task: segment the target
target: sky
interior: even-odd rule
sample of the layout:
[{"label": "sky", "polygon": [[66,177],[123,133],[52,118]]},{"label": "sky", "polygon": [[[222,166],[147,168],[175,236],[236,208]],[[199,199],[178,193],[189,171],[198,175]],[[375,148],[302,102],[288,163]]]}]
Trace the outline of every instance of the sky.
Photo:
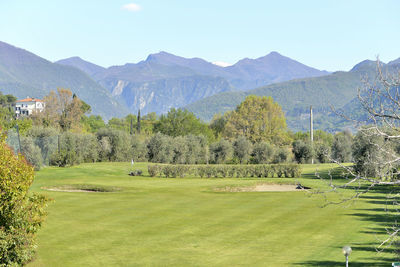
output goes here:
[{"label": "sky", "polygon": [[34,53],[51,61],[76,56],[105,67],[138,62],[145,59],[149,54],[164,51],[185,57],[200,57],[211,62],[220,61],[232,64],[243,58],[257,58],[274,51],[313,67],[327,71],[348,70],[362,60],[379,58],[384,62],[400,58],[400,1],[392,0],[369,1],[347,0],[281,0],[277,1],[261,0],[203,0],[199,1],[187,0],[7,0],[0,0],[0,40]]}]

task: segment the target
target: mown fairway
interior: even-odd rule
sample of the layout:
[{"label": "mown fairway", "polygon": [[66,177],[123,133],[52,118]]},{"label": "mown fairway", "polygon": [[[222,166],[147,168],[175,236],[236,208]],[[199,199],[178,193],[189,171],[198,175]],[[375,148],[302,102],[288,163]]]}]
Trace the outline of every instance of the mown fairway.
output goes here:
[{"label": "mown fairway", "polygon": [[[238,185],[242,186],[271,181],[299,181],[303,184],[315,188],[325,185],[313,176],[315,166],[305,166],[305,172],[302,179],[222,179],[178,178],[174,179],[127,176],[130,163],[99,163],[82,165],[70,168],[46,168],[38,173],[32,190],[46,193],[55,200],[48,208],[49,215],[45,224],[39,233],[39,245],[37,258],[28,266],[288,266],[344,266],[344,258],[340,251],[343,245],[350,244],[353,248],[349,266],[390,266],[394,256],[389,251],[377,254],[374,247],[384,235],[384,220],[393,218],[384,211],[386,195],[378,191],[371,193],[352,204],[336,205],[320,208],[325,203],[322,197],[301,192],[215,192],[213,188]],[[75,193],[43,191],[41,187],[66,184],[88,184],[120,187],[123,191],[110,193]],[[142,168],[147,176],[146,164],[137,164],[136,168]],[[330,165],[322,165],[318,168],[325,171]],[[331,200],[338,199],[336,195],[329,195]],[[345,194],[352,194],[353,190],[346,190]]]}]

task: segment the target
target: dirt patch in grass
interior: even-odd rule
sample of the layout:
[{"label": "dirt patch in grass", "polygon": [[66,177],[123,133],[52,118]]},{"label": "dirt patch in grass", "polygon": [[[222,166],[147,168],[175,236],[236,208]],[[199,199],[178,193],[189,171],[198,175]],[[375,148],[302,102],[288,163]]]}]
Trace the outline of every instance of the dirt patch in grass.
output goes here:
[{"label": "dirt patch in grass", "polygon": [[49,190],[47,191],[66,192],[77,192],[96,193],[103,193],[116,192],[121,191],[121,189],[116,187],[106,186],[100,185],[80,184],[77,184],[73,185],[60,185],[48,187],[43,187],[40,189]]},{"label": "dirt patch in grass", "polygon": [[309,189],[308,187],[306,188],[300,185],[284,184],[258,184],[258,185],[242,187],[229,187],[229,186],[222,188],[216,188],[215,191],[220,192],[282,192],[297,191],[301,191]]}]

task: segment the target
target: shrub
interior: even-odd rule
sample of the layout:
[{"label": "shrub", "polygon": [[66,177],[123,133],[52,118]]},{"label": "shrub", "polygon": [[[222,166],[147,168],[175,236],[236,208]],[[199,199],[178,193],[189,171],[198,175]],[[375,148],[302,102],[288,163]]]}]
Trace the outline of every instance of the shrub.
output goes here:
[{"label": "shrub", "polygon": [[8,164],[0,164],[0,240],[0,266],[20,266],[25,264],[33,258],[36,248],[35,237],[46,215],[45,208],[48,200],[45,196],[37,194],[29,195],[28,191],[34,179],[34,169],[26,162],[24,158],[15,156],[10,148],[6,145],[4,136],[0,134],[0,162]]},{"label": "shrub", "polygon": [[77,148],[78,147],[77,138],[75,134],[69,132],[65,132],[59,137],[60,139],[60,146],[59,151],[56,152],[51,155],[49,165],[62,167],[69,166],[70,166],[81,163],[82,159],[81,155],[78,154],[79,152]]},{"label": "shrub", "polygon": [[32,138],[35,144],[35,145],[39,147],[41,151],[42,160],[43,164],[48,165],[49,165],[50,156],[55,152],[58,150],[58,143],[59,133],[57,129],[49,127],[41,127],[35,126],[29,130],[27,134],[27,136]]},{"label": "shrub", "polygon": [[292,157],[291,149],[289,149],[286,147],[279,147],[281,148],[277,148],[273,156],[273,161],[271,161],[275,164],[283,163],[292,161],[291,155]]},{"label": "shrub", "polygon": [[163,164],[161,165],[149,165],[148,168],[149,174],[152,178],[158,175],[163,175],[166,177],[184,177],[188,175],[194,175],[202,178],[207,177],[207,178],[218,177],[224,178],[227,177],[234,177],[236,174],[236,178],[258,177],[274,177],[274,173],[278,177],[300,177],[301,173],[301,167],[296,164],[266,165],[182,165]]},{"label": "shrub", "polygon": [[207,139],[203,136],[199,136],[189,135],[185,137],[186,139],[187,151],[185,164],[204,164],[208,162],[209,154],[209,149],[207,143]]},{"label": "shrub", "polygon": [[394,146],[389,142],[384,140],[384,138],[373,132],[367,133],[363,131],[359,131],[355,137],[352,147],[353,152],[354,166],[355,171],[363,175],[373,177],[379,176],[383,176],[386,171],[385,166],[386,168],[385,162],[389,161],[391,156],[396,154],[393,150]]},{"label": "shrub", "polygon": [[148,172],[151,177],[154,177],[160,174],[160,167],[157,165],[148,165]]},{"label": "shrub", "polygon": [[173,157],[172,162],[176,164],[185,164],[187,159],[188,153],[187,139],[185,137],[179,136],[177,137],[176,137],[172,140],[173,144]]},{"label": "shrub", "polygon": [[275,171],[276,175],[280,178],[284,175],[284,167],[283,169],[282,165],[275,165]]},{"label": "shrub", "polygon": [[206,171],[208,167],[209,166],[197,166],[196,169],[196,174],[200,176],[202,178],[206,176]]},{"label": "shrub", "polygon": [[232,158],[233,153],[233,149],[231,143],[225,139],[221,139],[219,142],[211,144],[210,149],[210,161],[216,164],[221,164],[225,163]]},{"label": "shrub", "polygon": [[134,161],[145,161],[147,160],[146,155],[147,157],[147,148],[145,142],[140,141],[140,139],[136,136],[132,136],[130,141],[131,145],[131,149],[129,153]]},{"label": "shrub", "polygon": [[353,139],[352,134],[349,132],[345,131],[337,134],[334,136],[334,140],[332,146],[332,155],[333,159],[339,162],[351,162],[352,158],[352,150],[351,150]]},{"label": "shrub", "polygon": [[23,137],[25,138],[21,138],[21,152],[24,156],[27,161],[34,166],[35,170],[40,170],[40,169],[42,165],[42,159],[41,152],[40,148],[36,145],[34,143],[31,137]]},{"label": "shrub", "polygon": [[293,151],[295,159],[298,163],[309,163],[313,156],[313,153],[311,145],[309,142],[305,142],[301,140],[298,140],[293,143]]},{"label": "shrub", "polygon": [[[131,150],[131,145],[130,138],[129,134],[124,131],[114,129],[110,128],[101,128],[97,133],[97,140],[100,142],[106,142],[101,140],[107,140],[109,146],[107,155],[108,160],[113,161],[126,161],[132,159],[130,154]],[[102,145],[104,144],[99,144]]]},{"label": "shrub", "polygon": [[261,143],[256,143],[254,146],[252,154],[252,159],[253,163],[258,164],[263,164],[270,163],[272,160],[272,156],[273,158],[274,151],[273,147],[269,144],[265,142],[259,142]]},{"label": "shrub", "polygon": [[314,148],[316,159],[321,163],[326,163],[330,162],[331,148],[329,145],[330,144],[322,143],[316,143]]},{"label": "shrub", "polygon": [[240,164],[246,163],[249,161],[252,150],[252,143],[246,138],[242,136],[239,136],[234,142],[233,144],[234,156],[238,159]]},{"label": "shrub", "polygon": [[100,147],[98,142],[96,136],[92,134],[75,134],[77,140],[76,141],[76,152],[81,161],[86,162],[95,162],[98,160]]},{"label": "shrub", "polygon": [[150,162],[161,163],[172,163],[174,154],[173,147],[173,138],[162,134],[161,133],[157,133],[151,137],[147,145],[148,153],[148,158]]}]

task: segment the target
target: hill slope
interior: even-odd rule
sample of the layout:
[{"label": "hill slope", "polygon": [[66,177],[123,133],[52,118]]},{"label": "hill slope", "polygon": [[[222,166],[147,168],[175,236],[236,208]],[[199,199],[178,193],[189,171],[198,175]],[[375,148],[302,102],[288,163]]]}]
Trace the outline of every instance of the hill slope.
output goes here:
[{"label": "hill slope", "polygon": [[312,105],[315,111],[315,125],[317,129],[323,129],[338,130],[333,122],[336,122],[331,113],[331,105],[337,108],[341,108],[356,97],[357,89],[362,85],[361,78],[366,75],[370,77],[374,77],[376,68],[376,63],[371,61],[367,61],[357,64],[350,72],[336,72],[330,75],[318,77],[299,79],[270,85],[243,92],[230,92],[216,95],[201,100],[187,106],[187,109],[193,112],[202,119],[209,121],[215,113],[223,113],[234,108],[249,95],[270,96],[281,105],[286,114],[289,127],[293,130],[308,130],[308,118],[309,106]]},{"label": "hill slope", "polygon": [[0,41],[0,91],[6,94],[12,94],[19,98],[23,98],[27,96],[42,98],[52,90],[59,88],[68,88],[75,93],[86,102],[92,106],[93,113],[101,115],[106,118],[114,116],[121,116],[127,113],[126,108],[118,103],[107,90],[98,84],[85,73],[73,67],[52,63],[25,50],[10,45]]}]

